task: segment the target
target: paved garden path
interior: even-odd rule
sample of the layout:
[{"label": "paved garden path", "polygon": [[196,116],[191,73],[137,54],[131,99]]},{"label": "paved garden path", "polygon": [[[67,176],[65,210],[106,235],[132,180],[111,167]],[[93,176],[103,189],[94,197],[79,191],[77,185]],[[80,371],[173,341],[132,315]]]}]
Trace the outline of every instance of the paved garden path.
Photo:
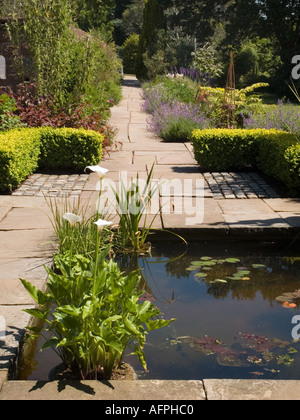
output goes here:
[{"label": "paved garden path", "polygon": [[[132,77],[125,77],[123,91],[124,100],[112,109],[111,123],[118,127],[117,144],[104,158],[101,164],[109,170],[104,183],[104,188],[110,182],[117,186],[118,182],[134,178],[138,172],[141,179],[146,178],[154,162],[153,177],[161,182],[159,192],[153,200],[152,215],[160,209],[154,228],[173,229],[199,240],[222,235],[226,238],[247,234],[260,235],[264,238],[273,236],[282,237],[289,235],[295,238],[300,229],[300,199],[281,198],[265,181],[255,174],[213,173],[202,174],[194,159],[191,145],[187,143],[166,143],[147,131],[147,115],[141,111],[142,91],[137,81]],[[89,200],[92,206],[97,202],[99,182],[96,174],[71,175],[67,177],[48,177],[36,174],[28,179],[23,185],[10,196],[0,195],[0,399],[29,397],[47,398],[48,388],[36,387],[37,394],[32,393],[32,383],[27,387],[22,382],[5,382],[9,370],[17,354],[29,317],[22,309],[32,307],[33,302],[19,281],[20,277],[30,281],[41,288],[45,285],[46,277],[43,266],[51,263],[54,250],[54,232],[49,218],[50,212],[43,194],[55,197],[63,196],[72,197],[80,196],[82,201]],[[225,381],[217,384],[217,388],[211,388],[212,397],[220,398],[224,395],[236,395],[236,389],[240,390],[242,396],[247,396],[248,388]],[[273,383],[262,388],[266,398],[278,397],[278,389],[284,392],[284,385],[280,384],[275,393]],[[201,390],[196,383],[195,399],[205,399],[201,382]],[[60,398],[66,394],[59,394],[57,386],[48,397]],[[160,386],[153,385],[159,397],[163,399]],[[107,187],[105,193],[110,200],[112,194]],[[87,397],[82,387],[80,399]],[[258,397],[252,387],[252,398]],[[213,389],[218,389],[219,394],[214,394]],[[103,388],[96,396],[103,395]],[[75,392],[74,399],[79,395]],[[142,380],[139,386],[144,386]],[[147,386],[144,391],[147,396]]]}]

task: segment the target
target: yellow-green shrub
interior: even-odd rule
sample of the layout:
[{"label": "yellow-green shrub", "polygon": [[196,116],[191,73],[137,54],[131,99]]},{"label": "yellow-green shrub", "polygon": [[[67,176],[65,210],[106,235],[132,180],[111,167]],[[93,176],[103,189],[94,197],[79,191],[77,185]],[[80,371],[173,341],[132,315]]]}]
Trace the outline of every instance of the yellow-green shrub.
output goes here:
[{"label": "yellow-green shrub", "polygon": [[0,134],[0,166],[1,170],[0,175],[0,191],[7,192],[17,187],[26,177],[34,172],[38,165],[38,161],[40,153],[40,136],[38,131],[33,128],[25,128],[23,129],[15,129]]},{"label": "yellow-green shrub", "polygon": [[100,162],[102,155],[102,144],[104,137],[99,133],[91,130],[68,128],[56,128],[46,127],[40,129],[41,154],[40,158],[39,167],[44,170],[69,169],[76,171],[82,171],[86,166],[98,164]]},{"label": "yellow-green shrub", "polygon": [[18,187],[21,182],[29,175],[33,173],[38,167],[43,170],[60,170],[83,171],[86,166],[98,164],[102,156],[102,142],[104,137],[100,133],[90,130],[67,128],[59,128],[44,127],[40,128],[26,128],[11,130],[0,134],[0,192],[8,192]]},{"label": "yellow-green shrub", "polygon": [[248,168],[257,168],[281,183],[286,187],[289,194],[294,195],[300,192],[300,146],[295,135],[291,133],[273,129],[253,129],[249,130],[241,129],[210,129],[206,130],[194,130],[192,134],[192,140],[195,158],[203,170],[217,171],[244,170]]},{"label": "yellow-green shrub", "polygon": [[270,130],[260,129],[256,130],[234,129],[207,129],[205,130],[194,130],[192,134],[192,140],[195,158],[200,166],[205,169],[219,171],[238,170],[245,169],[245,167],[251,166],[256,163],[257,147],[257,143],[261,137],[270,135]]},{"label": "yellow-green shrub", "polygon": [[285,133],[281,135],[266,137],[262,138],[259,144],[257,158],[257,165],[263,172],[284,184],[286,186],[287,190],[290,195],[297,195],[300,191],[300,144],[294,134]]}]

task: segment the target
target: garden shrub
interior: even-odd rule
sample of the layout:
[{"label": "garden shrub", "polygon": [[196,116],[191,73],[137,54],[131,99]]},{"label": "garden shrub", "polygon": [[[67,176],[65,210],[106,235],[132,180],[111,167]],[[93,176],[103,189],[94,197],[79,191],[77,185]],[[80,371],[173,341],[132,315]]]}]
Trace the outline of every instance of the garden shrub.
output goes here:
[{"label": "garden shrub", "polygon": [[41,153],[39,167],[43,170],[71,169],[77,171],[82,171],[86,166],[98,164],[100,162],[102,155],[102,147],[103,135],[91,130],[68,128],[56,128],[46,127],[40,129]]},{"label": "garden shrub", "polygon": [[[286,186],[287,190],[290,195],[295,195],[300,192],[300,144],[294,134],[281,131],[277,131],[276,135],[265,136],[261,138],[258,146],[257,163],[258,168],[268,175]],[[274,129],[269,131],[274,132]]]},{"label": "garden shrub", "polygon": [[257,168],[267,175],[278,181],[287,188],[287,192],[291,195],[295,195],[300,192],[300,145],[297,141],[297,137],[292,133],[282,131],[273,129],[253,129],[249,130],[237,129],[212,129],[210,130],[195,130],[192,134],[192,139],[195,158],[203,170],[219,171],[238,170],[244,170],[248,168]]},{"label": "garden shrub", "polygon": [[249,166],[255,164],[257,149],[257,141],[269,131],[265,130],[254,130],[232,129],[208,129],[206,130],[195,130],[192,134],[192,139],[195,158],[200,166],[206,170],[223,171],[244,169]]},{"label": "garden shrub", "polygon": [[34,172],[38,167],[42,170],[62,170],[83,171],[86,166],[100,163],[102,155],[102,147],[103,135],[94,131],[81,129],[43,127],[41,128],[24,128],[11,130],[6,132],[0,133],[0,165],[1,169],[0,178],[0,192],[8,192],[18,187],[21,182],[28,176]]},{"label": "garden shrub", "polygon": [[182,103],[175,101],[172,103],[159,104],[148,120],[148,129],[152,131],[161,137],[166,141],[187,141],[190,137],[193,131],[198,128],[206,128],[209,126],[209,122],[203,113],[199,112],[199,108],[195,105]]},{"label": "garden shrub", "polygon": [[7,131],[16,128],[24,127],[26,125],[21,123],[19,116],[13,114],[16,110],[17,108],[15,99],[6,94],[1,94],[0,92],[0,131]]},{"label": "garden shrub", "polygon": [[1,169],[0,178],[0,192],[8,192],[17,187],[26,177],[34,172],[38,165],[38,161],[40,153],[40,133],[35,129],[24,128],[20,129],[15,129],[0,134],[0,165]]}]

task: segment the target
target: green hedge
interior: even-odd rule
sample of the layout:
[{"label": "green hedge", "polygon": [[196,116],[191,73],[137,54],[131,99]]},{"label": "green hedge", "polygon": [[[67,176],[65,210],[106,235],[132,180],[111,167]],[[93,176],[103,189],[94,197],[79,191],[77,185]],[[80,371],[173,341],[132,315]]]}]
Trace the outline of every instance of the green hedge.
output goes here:
[{"label": "green hedge", "polygon": [[278,130],[256,129],[249,130],[241,129],[211,129],[207,130],[195,130],[192,134],[192,141],[195,158],[203,170],[217,171],[244,170],[248,168],[257,168],[286,186],[289,194],[294,195],[300,192],[300,146],[294,134]]},{"label": "green hedge", "polygon": [[100,162],[102,155],[102,146],[103,136],[95,131],[82,129],[64,128],[56,128],[46,127],[40,129],[41,149],[41,153],[39,167],[43,170],[72,169],[70,170],[81,171],[87,166],[97,164]]},{"label": "green hedge", "polygon": [[18,187],[22,181],[23,181],[38,168],[42,170],[62,170],[83,171],[86,166],[98,164],[102,156],[102,146],[103,136],[95,131],[90,130],[67,128],[56,128],[44,127],[42,128],[26,128],[11,130],[6,132],[0,133],[0,192],[8,192]]},{"label": "green hedge", "polygon": [[268,175],[279,181],[285,185],[289,193],[293,195],[300,191],[300,145],[297,141],[294,134],[279,132],[277,136],[263,137],[259,143],[257,158],[257,164],[258,168]]},{"label": "green hedge", "polygon": [[257,142],[262,136],[267,135],[269,130],[255,130],[233,129],[207,129],[203,130],[195,130],[192,134],[192,141],[194,148],[194,152],[195,158],[199,164],[203,169],[219,171],[240,170],[251,165],[255,162],[257,151]]},{"label": "green hedge", "polygon": [[0,175],[0,191],[7,192],[15,188],[31,174],[35,171],[38,166],[38,161],[40,153],[40,133],[34,128],[25,128],[23,129],[16,129],[6,132],[0,134],[0,166],[1,170]]}]

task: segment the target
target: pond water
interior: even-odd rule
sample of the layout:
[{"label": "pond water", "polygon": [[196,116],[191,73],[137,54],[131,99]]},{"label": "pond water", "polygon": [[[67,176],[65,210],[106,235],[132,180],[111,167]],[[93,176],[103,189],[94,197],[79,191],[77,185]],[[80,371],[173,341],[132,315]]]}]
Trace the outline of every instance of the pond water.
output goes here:
[{"label": "pond water", "polygon": [[[146,282],[147,293],[144,298],[152,301],[163,311],[165,319],[176,318],[176,321],[166,328],[150,332],[147,338],[145,349],[148,371],[144,371],[133,356],[126,356],[126,360],[134,367],[140,379],[181,379],[228,378],[251,379],[255,378],[268,379],[300,379],[300,342],[293,340],[292,331],[300,335],[300,256],[299,249],[286,248],[286,244],[262,243],[243,244],[209,243],[190,244],[187,248],[180,245],[162,243],[153,245],[152,256],[139,258],[139,264]],[[52,349],[35,353],[34,361],[21,370],[20,379],[35,380],[48,380],[49,370],[61,362]],[[293,317],[299,315],[299,321],[293,325]]]}]

